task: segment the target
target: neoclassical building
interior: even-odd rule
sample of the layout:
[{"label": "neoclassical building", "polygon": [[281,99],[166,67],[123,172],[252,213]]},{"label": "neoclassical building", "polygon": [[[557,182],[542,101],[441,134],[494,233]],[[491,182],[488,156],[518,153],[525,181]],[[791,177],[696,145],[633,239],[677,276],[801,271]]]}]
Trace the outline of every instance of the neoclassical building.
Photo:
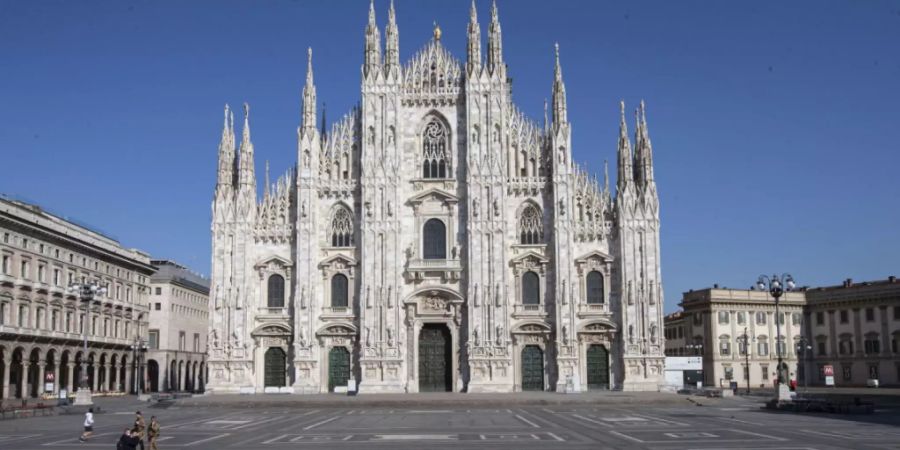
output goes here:
[{"label": "neoclassical building", "polygon": [[440,391],[469,392],[505,392],[525,390],[585,391],[591,389],[657,390],[662,383],[664,355],[658,199],[643,103],[637,111],[633,144],[627,133],[623,103],[615,193],[572,160],[571,132],[558,46],[552,88],[551,118],[540,124],[526,117],[512,102],[496,4],[491,9],[486,51],[482,58],[481,30],[473,2],[465,63],[460,61],[442,45],[440,27],[409,61],[401,65],[395,10],[391,4],[382,47],[374,6],[370,7],[361,72],[361,98],[358,106],[329,127],[318,127],[311,49],[302,102],[302,121],[297,130],[297,165],[271,185],[267,177],[261,200],[258,195],[247,105],[239,144],[227,105],[219,150],[218,175],[212,207],[212,258],[208,392],[285,391],[299,393],[327,392],[356,380],[360,393]]}]

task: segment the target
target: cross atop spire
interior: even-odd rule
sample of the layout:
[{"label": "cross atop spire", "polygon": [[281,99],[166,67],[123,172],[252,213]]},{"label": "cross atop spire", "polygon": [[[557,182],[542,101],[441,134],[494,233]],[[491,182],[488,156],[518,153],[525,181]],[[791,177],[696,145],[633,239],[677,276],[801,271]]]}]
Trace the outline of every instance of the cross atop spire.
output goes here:
[{"label": "cross atop spire", "polygon": [[242,140],[240,148],[239,171],[238,181],[241,186],[252,186],[254,190],[256,185],[254,163],[254,151],[252,142],[250,136],[250,128],[249,119],[250,109],[249,104],[245,102],[243,105],[244,113],[244,123],[242,133]]},{"label": "cross atop spire", "polygon": [[365,33],[365,54],[364,75],[371,73],[380,68],[381,64],[381,57],[380,34],[376,22],[375,10],[374,5],[374,0],[370,2],[368,21]]}]

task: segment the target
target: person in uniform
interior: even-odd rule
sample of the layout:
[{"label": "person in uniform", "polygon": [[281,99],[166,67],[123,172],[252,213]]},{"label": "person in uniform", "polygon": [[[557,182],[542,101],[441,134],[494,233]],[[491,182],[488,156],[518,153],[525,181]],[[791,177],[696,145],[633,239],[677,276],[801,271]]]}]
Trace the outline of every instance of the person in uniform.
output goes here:
[{"label": "person in uniform", "polygon": [[158,450],[157,444],[157,440],[159,436],[160,432],[160,425],[156,417],[157,416],[152,416],[151,421],[149,425],[147,434],[150,450]]},{"label": "person in uniform", "polygon": [[142,415],[141,411],[137,411],[134,426],[134,436],[139,439],[139,445],[142,450],[144,450],[144,445],[143,440],[146,427],[146,423]]}]

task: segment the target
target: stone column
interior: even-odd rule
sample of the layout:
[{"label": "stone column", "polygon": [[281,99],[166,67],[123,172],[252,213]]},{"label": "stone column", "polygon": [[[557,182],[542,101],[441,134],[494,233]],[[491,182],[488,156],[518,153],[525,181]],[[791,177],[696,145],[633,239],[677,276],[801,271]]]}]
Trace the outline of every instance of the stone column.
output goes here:
[{"label": "stone column", "polygon": [[28,361],[23,361],[22,364],[21,382],[22,388],[22,399],[26,399],[30,397],[30,391],[28,383],[30,375],[30,367],[31,363]]},{"label": "stone column", "polygon": [[113,387],[112,391],[118,391],[118,385],[117,378],[120,372],[119,369],[121,364],[117,363],[116,364],[112,364],[110,369],[112,373],[111,376],[110,381]]},{"label": "stone column", "polygon": [[54,377],[53,394],[58,394],[60,387],[60,368],[58,362],[54,361],[54,369],[53,373]]},{"label": "stone column", "polygon": [[7,400],[9,397],[10,370],[12,360],[10,355],[5,355],[3,361],[4,367],[2,385],[2,396],[3,400]]},{"label": "stone column", "polygon": [[132,381],[132,368],[130,364],[126,365],[126,370],[125,389],[126,393],[131,393],[133,384]]},{"label": "stone column", "polygon": [[97,392],[98,390],[98,386],[99,378],[98,380],[99,366],[98,364],[95,360],[95,365],[94,363],[92,371],[93,373],[93,377],[90,388],[92,392]]},{"label": "stone column", "polygon": [[187,387],[183,385],[184,384],[185,376],[185,368],[183,364],[178,364],[178,378],[180,390],[183,390]]},{"label": "stone column", "polygon": [[73,392],[73,385],[74,367],[72,362],[67,362],[66,366],[67,380],[67,384],[66,388],[67,390],[67,394]]},{"label": "stone column", "polygon": [[38,387],[37,390],[39,398],[44,389],[43,389],[45,377],[46,362],[41,360],[38,364],[38,376],[37,383]]}]

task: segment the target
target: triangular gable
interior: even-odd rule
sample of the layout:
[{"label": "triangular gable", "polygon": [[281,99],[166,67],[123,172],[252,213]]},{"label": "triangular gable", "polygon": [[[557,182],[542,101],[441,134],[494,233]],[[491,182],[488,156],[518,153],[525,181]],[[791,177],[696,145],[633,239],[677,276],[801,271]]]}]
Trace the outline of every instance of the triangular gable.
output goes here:
[{"label": "triangular gable", "polygon": [[427,200],[433,196],[441,199],[447,203],[458,203],[459,198],[445,191],[435,188],[431,188],[413,197],[412,197],[407,201],[411,204],[418,204]]},{"label": "triangular gable", "polygon": [[259,260],[253,267],[258,268],[264,267],[268,265],[273,262],[283,267],[290,267],[292,264],[292,262],[278,255],[273,254]]},{"label": "triangular gable", "polygon": [[575,260],[576,263],[583,263],[595,257],[605,262],[610,262],[614,259],[611,256],[597,250],[594,250],[583,255]]},{"label": "triangular gable", "polygon": [[550,261],[539,253],[535,251],[529,250],[522,254],[513,258],[511,261],[514,264],[518,262],[526,260],[530,258],[533,258],[537,260],[541,263],[547,263]]},{"label": "triangular gable", "polygon": [[347,266],[355,266],[358,262],[353,258],[344,254],[338,253],[321,261],[319,264],[320,268],[331,265],[337,261],[341,261]]}]

